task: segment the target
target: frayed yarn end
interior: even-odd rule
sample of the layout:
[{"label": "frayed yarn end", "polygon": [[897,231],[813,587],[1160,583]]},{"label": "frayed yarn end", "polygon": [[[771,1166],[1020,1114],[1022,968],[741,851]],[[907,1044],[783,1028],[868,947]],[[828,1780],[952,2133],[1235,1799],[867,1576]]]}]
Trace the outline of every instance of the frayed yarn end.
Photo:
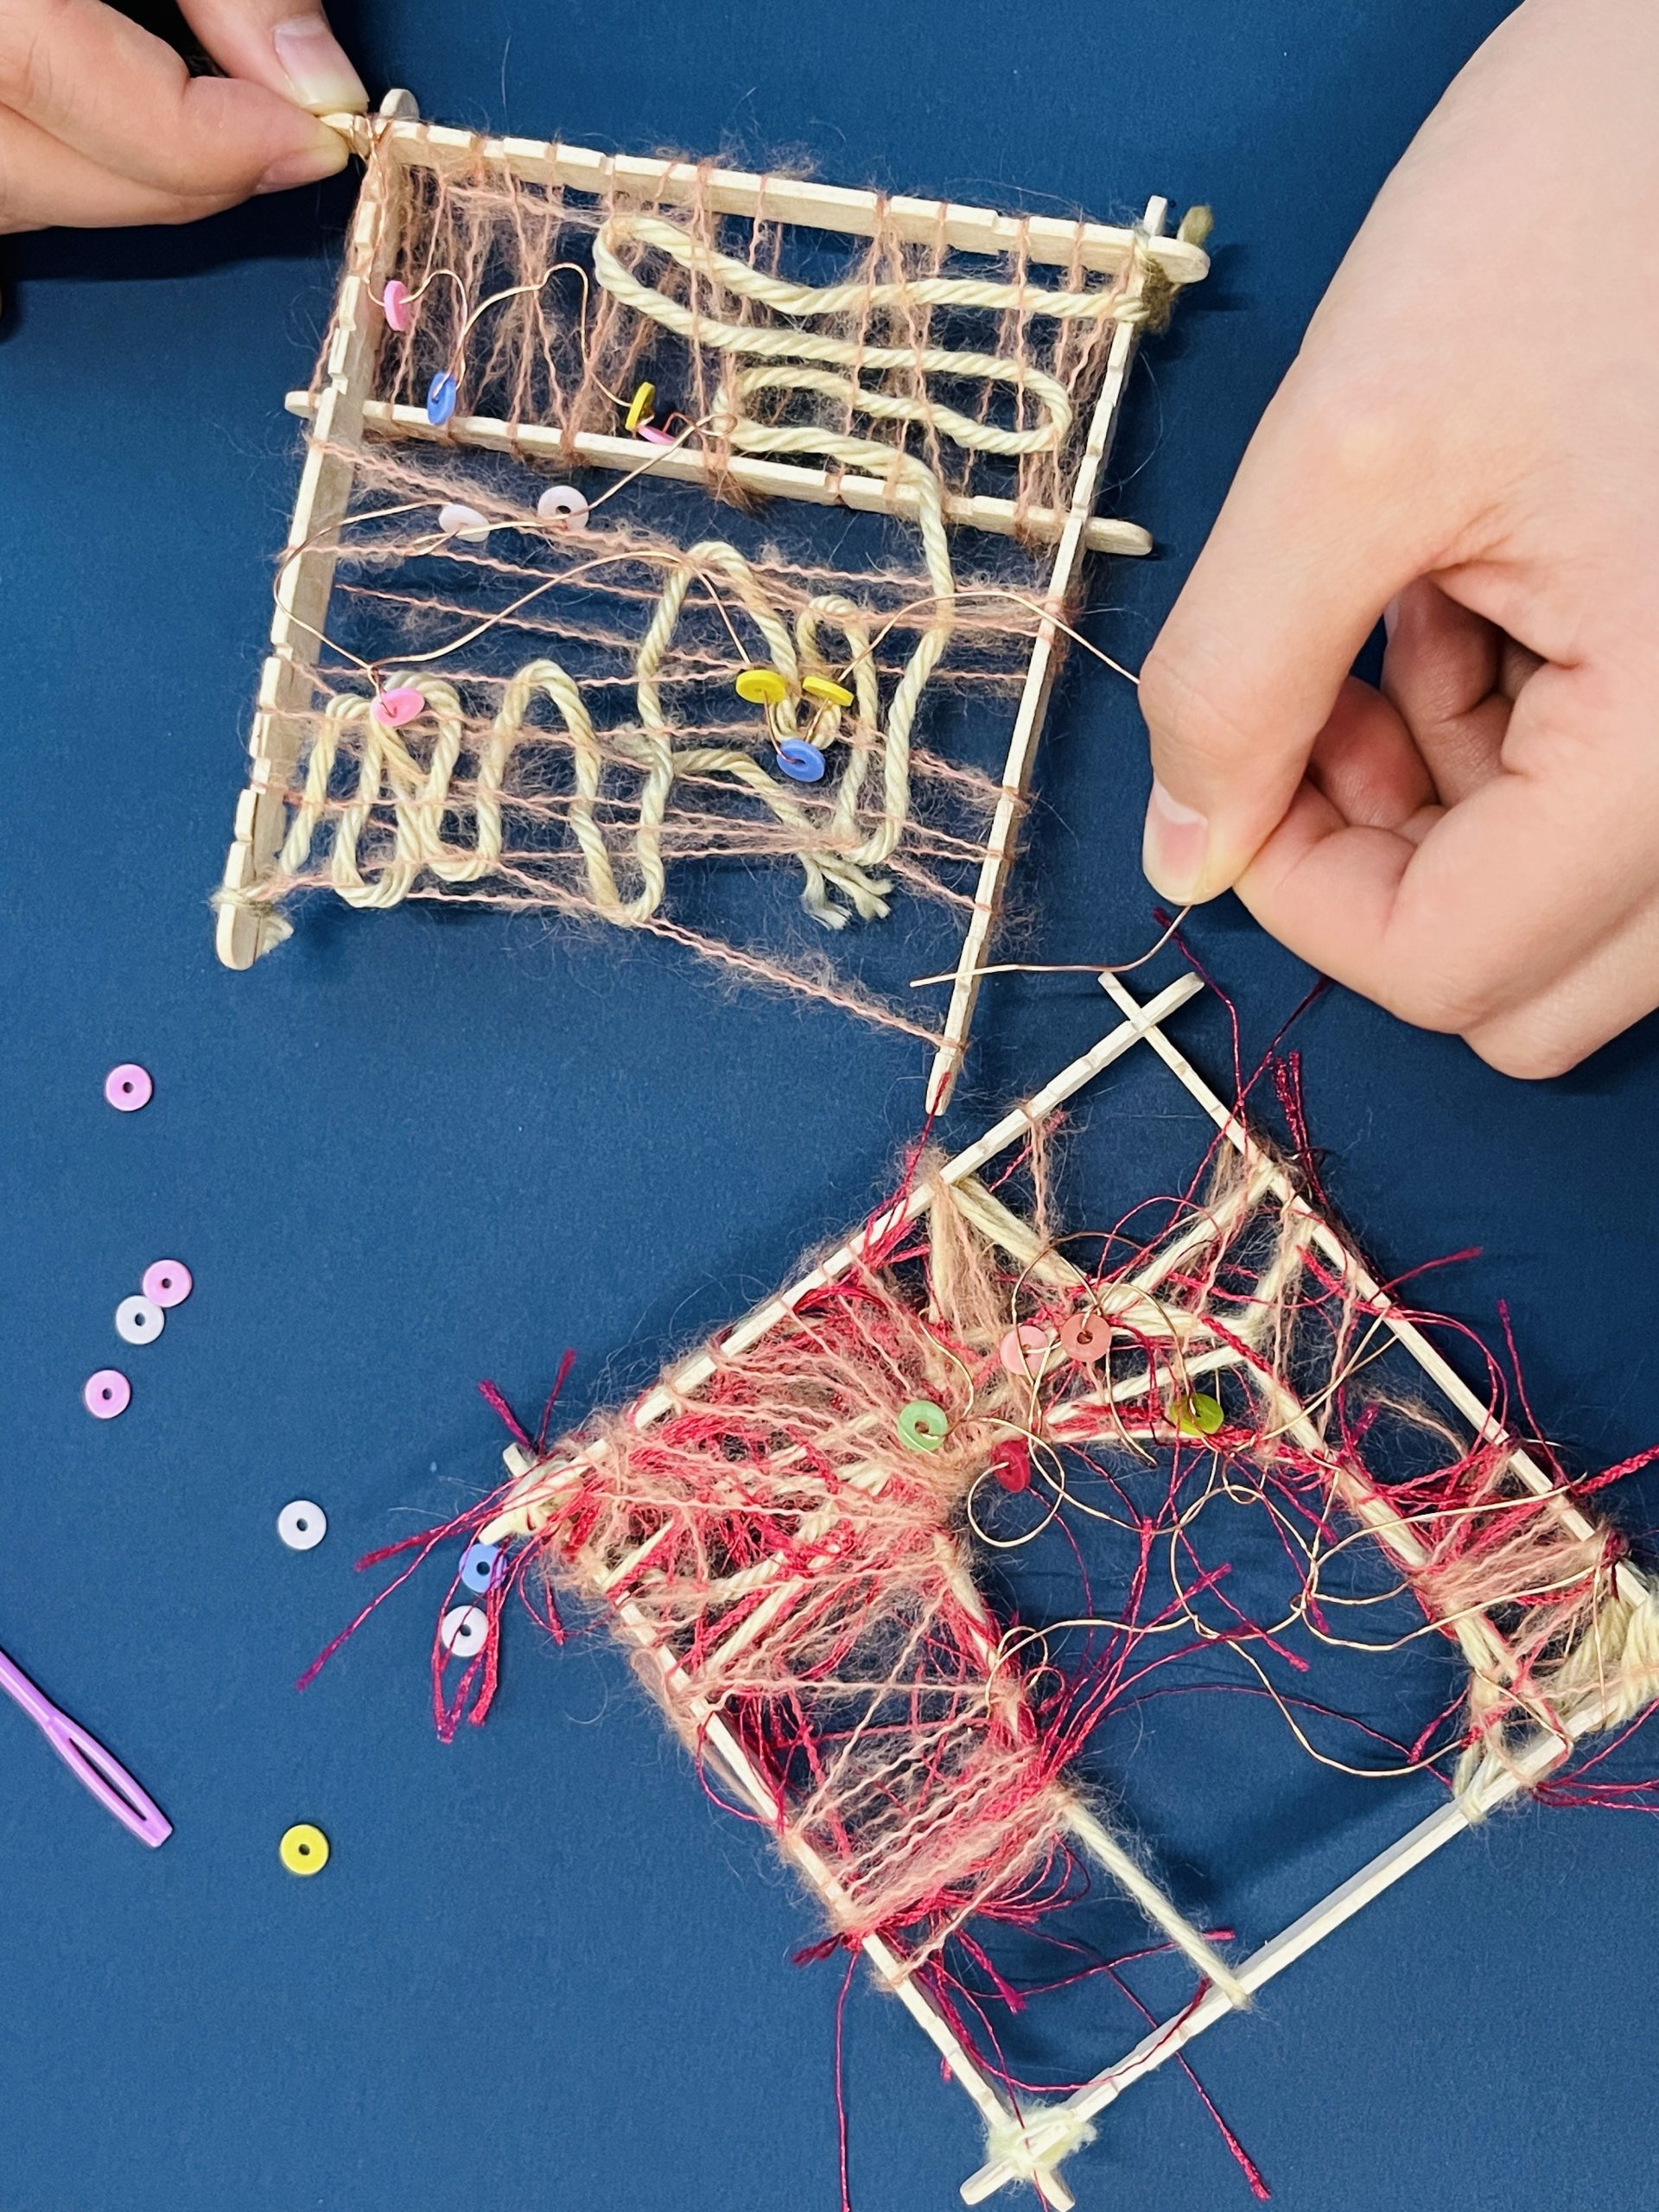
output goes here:
[{"label": "frayed yarn end", "polygon": [[1095,2141],[1096,2131],[1093,2119],[1060,2105],[1046,2112],[1029,2113],[996,2123],[987,2130],[987,2160],[1006,2166],[1012,2176],[1040,2189],[1045,2177],[1052,2174],[1065,2158]]}]

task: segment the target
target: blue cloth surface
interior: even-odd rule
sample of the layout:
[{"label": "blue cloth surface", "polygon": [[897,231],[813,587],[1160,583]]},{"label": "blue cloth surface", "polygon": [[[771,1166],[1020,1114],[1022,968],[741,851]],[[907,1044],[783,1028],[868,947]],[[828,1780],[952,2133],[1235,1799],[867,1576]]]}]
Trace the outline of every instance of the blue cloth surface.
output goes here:
[{"label": "blue cloth surface", "polygon": [[[423,2212],[624,2203],[640,2212],[836,2203],[835,1966],[791,1963],[818,1924],[751,1833],[715,1809],[602,1637],[551,1650],[518,1622],[491,1726],[439,1745],[425,1676],[437,1575],[388,1604],[302,1698],[294,1678],[365,1597],[357,1556],[455,1510],[493,1483],[502,1433],[474,1389],[483,1375],[532,1408],[570,1345],[573,1409],[645,1380],[667,1350],[734,1314],[874,1200],[921,1115],[921,1060],[908,1041],[718,988],[671,949],[506,919],[323,912],[247,976],[216,964],[207,899],[223,862],[297,449],[281,395],[306,375],[329,299],[346,186],[262,202],[191,232],[22,241],[0,359],[4,1138],[3,1645],[148,1783],[177,1826],[150,1855],[81,1794],[18,1713],[1,1706],[0,2212]],[[621,148],[808,159],[833,181],[1122,216],[1154,191],[1217,207],[1216,273],[1142,362],[1114,473],[1161,556],[1101,577],[1092,633],[1135,663],[1200,544],[1249,430],[1374,191],[1447,79],[1503,10],[1485,0],[1335,10],[1305,0],[1007,9],[973,0],[656,8],[391,0],[335,15],[372,84],[407,83],[437,119]],[[1659,1840],[1639,1817],[1524,1809],[1454,1845],[1194,2050],[1198,2073],[1288,2212],[1647,2207]],[[1652,1144],[1659,1063],[1649,1023],[1562,1082],[1528,1088],[1336,991],[1301,1024],[1312,1120],[1334,1198],[1386,1271],[1478,1246],[1434,1294],[1488,1333],[1506,1296],[1539,1421],[1583,1465],[1611,1461],[1654,1438]],[[1189,1905],[1260,1941],[1433,1802],[1257,1752],[1261,1724],[1209,1699],[1109,1741],[1107,1764]],[[1021,878],[1032,958],[1123,957],[1151,934],[1135,855],[1147,770],[1133,700],[1091,662],[1058,695]],[[860,1983],[845,2018],[853,2197],[861,2212],[946,2205],[980,2152],[971,2116],[898,2008]],[[1071,2171],[1082,2202],[1137,2212],[1250,2201],[1192,2088],[1171,2067],[1127,2095]],[[957,1138],[1093,1039],[1107,1012],[1086,977],[992,986]],[[1147,1055],[1103,1079],[1089,1113],[1096,1207],[1178,1181],[1202,1141],[1184,1097]],[[1260,1046],[1310,980],[1229,903],[1198,918],[1193,939]],[[154,1347],[119,1345],[110,1315],[157,1256],[184,1258],[197,1286]],[[1134,2015],[1093,1993],[1068,2000],[1051,2072],[1093,2068],[1135,2040]],[[334,1856],[315,1881],[283,1872],[276,1841],[295,1821],[321,1825]],[[134,1376],[131,1410],[93,1424],[79,1394],[105,1363]],[[290,1497],[325,1506],[327,1541],[292,1554],[272,1525]],[[128,1058],[156,1077],[146,1111],[112,1114],[102,1077]],[[1215,1078],[1226,1065],[1214,1011],[1177,1026]],[[1649,1509],[1637,1488],[1617,1508],[1639,1536]]]}]

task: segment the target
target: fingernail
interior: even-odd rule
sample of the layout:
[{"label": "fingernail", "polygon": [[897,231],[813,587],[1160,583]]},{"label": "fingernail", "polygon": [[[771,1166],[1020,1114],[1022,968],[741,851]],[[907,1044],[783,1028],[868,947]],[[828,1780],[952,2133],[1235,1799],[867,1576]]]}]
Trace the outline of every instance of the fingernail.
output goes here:
[{"label": "fingernail", "polygon": [[1397,595],[1387,603],[1382,611],[1382,620],[1386,639],[1391,640],[1394,635],[1399,617],[1400,607],[1399,599]]},{"label": "fingernail", "polygon": [[1208,817],[1178,801],[1154,779],[1147,812],[1143,843],[1143,870],[1154,887],[1166,897],[1182,901],[1192,898],[1200,882],[1209,842]]},{"label": "fingernail", "polygon": [[319,131],[313,145],[282,156],[270,166],[255,188],[257,194],[272,193],[314,182],[340,172],[350,157],[350,149],[345,139],[334,131]]},{"label": "fingernail", "polygon": [[315,111],[359,110],[366,106],[366,90],[321,12],[297,15],[276,24],[271,31],[272,46],[299,105]]}]

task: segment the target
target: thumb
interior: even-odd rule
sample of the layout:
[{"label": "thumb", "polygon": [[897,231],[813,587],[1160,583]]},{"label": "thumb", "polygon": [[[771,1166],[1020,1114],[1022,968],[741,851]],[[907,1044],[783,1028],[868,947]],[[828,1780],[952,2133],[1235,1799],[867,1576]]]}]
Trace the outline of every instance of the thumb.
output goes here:
[{"label": "thumb", "polygon": [[367,97],[363,84],[320,8],[304,0],[181,0],[182,12],[207,52],[230,76],[258,85],[315,113],[363,111]]},{"label": "thumb", "polygon": [[1161,895],[1182,904],[1206,899],[1230,887],[1283,817],[1355,657],[1389,601],[1422,567],[1424,548],[1408,540],[1406,474],[1392,418],[1344,410],[1344,393],[1329,397],[1329,370],[1319,371],[1317,397],[1301,365],[1293,368],[1254,436],[1211,536],[1141,671],[1140,701],[1149,732],[1154,780],[1143,845],[1144,872]]}]

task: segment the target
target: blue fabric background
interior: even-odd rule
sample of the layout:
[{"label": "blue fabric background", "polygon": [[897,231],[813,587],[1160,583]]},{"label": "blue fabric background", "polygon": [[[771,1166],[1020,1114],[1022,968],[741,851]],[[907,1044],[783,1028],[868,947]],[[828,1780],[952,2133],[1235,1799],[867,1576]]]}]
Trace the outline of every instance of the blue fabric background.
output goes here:
[{"label": "blue fabric background", "polygon": [[[747,1832],[710,1809],[615,1656],[596,1640],[551,1654],[520,1627],[493,1725],[446,1751],[432,1736],[425,1676],[435,1578],[387,1607],[302,1699],[293,1678],[361,1599],[356,1555],[451,1510],[493,1481],[500,1432],[473,1388],[486,1374],[530,1407],[574,1345],[574,1407],[647,1376],[666,1346],[731,1315],[872,1200],[920,1112],[919,1060],[904,1042],[712,988],[671,952],[504,922],[322,914],[247,976],[215,964],[206,899],[223,860],[296,449],[280,397],[312,359],[349,194],[340,186],[264,203],[190,232],[21,242],[1,359],[5,1217],[2,1641],[150,1784],[178,1828],[151,1856],[94,1808],[10,1707],[0,1707],[0,2207],[6,2212],[414,2212],[835,2204],[834,1967],[790,1964],[813,1918]],[[1398,0],[1358,10],[1300,0],[1069,0],[1045,10],[954,0],[595,8],[571,0],[387,0],[335,12],[371,84],[408,83],[436,118],[626,148],[808,156],[835,181],[1123,214],[1154,189],[1218,208],[1217,273],[1144,360],[1118,465],[1163,557],[1105,579],[1097,634],[1135,661],[1200,543],[1249,429],[1371,194],[1453,71],[1502,11],[1489,0]],[[1639,1818],[1525,1810],[1455,1846],[1198,2048],[1201,2074],[1290,2212],[1649,2206],[1656,1837]],[[1528,1089],[1336,992],[1303,1025],[1312,1114],[1336,1198],[1386,1269],[1478,1244],[1439,1295],[1488,1331],[1507,1294],[1541,1419],[1586,1462],[1617,1458],[1659,1430],[1650,1346],[1656,1033],[1649,1024],[1564,1082]],[[1260,1939],[1410,1821],[1424,1800],[1285,1771],[1263,1790],[1214,1712],[1189,1723],[1178,1783],[1146,1752],[1124,1777],[1130,1803],[1178,1842],[1189,1896]],[[1120,957],[1146,938],[1148,899],[1134,861],[1147,767],[1132,702],[1094,664],[1071,670],[1055,717],[1025,874],[1033,957]],[[978,2153],[969,2115],[896,2008],[860,1986],[846,2024],[855,2201],[862,2212],[948,2205]],[[1073,2171],[1084,2203],[1141,2212],[1249,2199],[1198,2102],[1173,2067],[1126,2097]],[[1024,981],[989,992],[961,1135],[1105,1026],[1091,985]],[[1149,1061],[1102,1086],[1090,1122],[1126,1185],[1170,1183],[1196,1149],[1185,1104]],[[1233,908],[1194,932],[1260,1043],[1308,980]],[[158,1255],[184,1257],[198,1287],[153,1349],[118,1346],[110,1313]],[[1071,2058],[1093,2065],[1134,2037],[1106,2003],[1070,2011]],[[316,1881],[283,1874],[275,1842],[294,1820],[319,1821],[335,1854]],[[329,1539],[303,1557],[277,1545],[272,1517],[295,1495],[324,1503]],[[100,1097],[105,1071],[131,1057],[155,1073],[155,1103],[120,1117]],[[111,1361],[136,1380],[124,1419],[91,1423],[79,1384]],[[1182,1030],[1218,1077],[1221,1036],[1202,1014]]]}]

